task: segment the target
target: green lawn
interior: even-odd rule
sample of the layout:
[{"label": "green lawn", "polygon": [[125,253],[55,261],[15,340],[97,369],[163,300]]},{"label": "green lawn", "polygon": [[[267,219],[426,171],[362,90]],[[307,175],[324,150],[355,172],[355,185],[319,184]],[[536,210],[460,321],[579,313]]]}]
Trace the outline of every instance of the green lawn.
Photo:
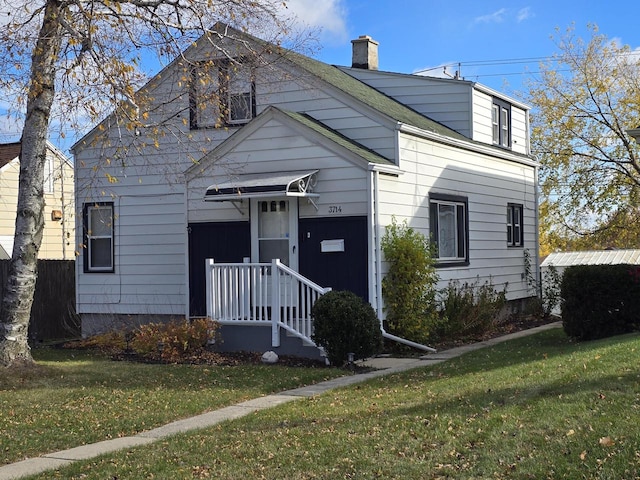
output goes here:
[{"label": "green lawn", "polygon": [[226,367],[214,366],[168,365],[116,362],[90,352],[54,349],[37,349],[32,352],[38,364],[38,369],[18,377],[9,375],[10,371],[0,368],[0,465],[50,452],[116,437],[132,435],[183,418],[265,395],[343,375],[344,371],[327,368],[311,368],[257,365],[231,366]]},{"label": "green lawn", "polygon": [[[75,464],[57,473],[59,478],[81,479],[185,479],[189,478],[244,479],[375,479],[483,478],[552,479],[632,479],[640,477],[640,335],[630,335],[582,344],[568,342],[561,329],[556,329],[471,353],[438,366],[409,371],[288,404],[193,433],[176,436],[151,445]],[[51,479],[51,472],[35,478]]]}]

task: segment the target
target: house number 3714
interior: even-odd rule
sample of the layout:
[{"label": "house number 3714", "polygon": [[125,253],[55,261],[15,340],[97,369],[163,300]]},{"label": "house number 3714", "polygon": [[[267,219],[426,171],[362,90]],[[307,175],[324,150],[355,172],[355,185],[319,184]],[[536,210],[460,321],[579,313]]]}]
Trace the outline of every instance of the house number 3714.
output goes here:
[{"label": "house number 3714", "polygon": [[329,208],[329,213],[332,214],[342,213],[342,207],[339,205],[331,205],[327,208]]}]

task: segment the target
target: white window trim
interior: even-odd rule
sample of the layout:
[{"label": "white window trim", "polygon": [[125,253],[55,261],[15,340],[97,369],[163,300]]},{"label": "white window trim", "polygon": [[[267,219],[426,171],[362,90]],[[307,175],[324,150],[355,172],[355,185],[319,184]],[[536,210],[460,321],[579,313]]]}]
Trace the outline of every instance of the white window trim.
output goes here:
[{"label": "white window trim", "polygon": [[[114,271],[114,208],[112,203],[98,203],[96,204],[90,204],[86,205],[85,222],[85,240],[86,244],[85,267],[85,272],[90,273],[109,273]],[[110,265],[106,266],[93,266],[91,262],[92,256],[93,240],[110,239]],[[101,210],[109,210],[109,213],[111,222],[109,235],[94,235],[90,228],[93,213]]]}]

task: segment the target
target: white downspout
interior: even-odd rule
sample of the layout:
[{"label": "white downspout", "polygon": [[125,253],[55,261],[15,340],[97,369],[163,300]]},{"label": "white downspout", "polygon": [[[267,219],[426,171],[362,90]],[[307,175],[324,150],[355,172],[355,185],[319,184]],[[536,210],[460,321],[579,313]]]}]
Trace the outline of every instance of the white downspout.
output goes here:
[{"label": "white downspout", "polygon": [[380,230],[379,197],[379,171],[373,171],[373,201],[374,223],[374,234],[376,262],[376,306],[382,330],[384,333],[384,329],[382,321],[383,304],[382,299],[382,263]]},{"label": "white downspout", "polygon": [[374,170],[373,172],[373,199],[372,206],[374,213],[374,232],[376,259],[376,288],[377,286],[376,302],[381,331],[384,338],[424,351],[435,353],[437,350],[431,347],[408,340],[391,334],[385,331],[383,322],[382,313],[383,306],[382,303],[382,264],[381,245],[380,232],[381,228],[380,224],[379,207],[379,172]]},{"label": "white downspout", "polygon": [[367,216],[368,220],[367,225],[368,250],[367,257],[368,264],[371,268],[368,269],[368,294],[370,299],[375,303],[373,306],[378,313],[378,318],[381,318],[381,311],[376,288],[377,280],[376,282],[378,265],[375,259],[377,230],[376,229],[376,223],[374,217],[374,205],[375,201],[374,186],[374,171],[370,170],[367,176],[367,184],[369,195],[367,207]]}]

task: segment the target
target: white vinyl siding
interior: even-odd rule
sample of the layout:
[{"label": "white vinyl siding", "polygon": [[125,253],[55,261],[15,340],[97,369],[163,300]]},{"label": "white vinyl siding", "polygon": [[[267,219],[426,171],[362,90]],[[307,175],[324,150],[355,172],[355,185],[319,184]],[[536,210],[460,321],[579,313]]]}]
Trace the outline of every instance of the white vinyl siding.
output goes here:
[{"label": "white vinyl siding", "polygon": [[[353,164],[341,158],[334,153],[302,136],[297,132],[274,119],[252,134],[225,156],[225,162],[216,164],[199,172],[188,184],[189,200],[189,222],[222,221],[239,221],[248,219],[249,200],[237,202],[235,208],[232,202],[202,202],[207,188],[218,183],[225,183],[240,174],[248,174],[287,171],[294,165],[296,170],[318,171],[313,192],[319,195],[312,203],[303,197],[298,200],[300,217],[326,216],[330,214],[334,216],[358,216],[367,214],[367,174],[364,168]],[[244,158],[252,158],[251,162],[238,169]],[[330,213],[332,207],[340,206],[339,212]]]},{"label": "white vinyl siding", "polygon": [[[76,174],[79,179],[76,194],[78,205],[112,201],[114,221],[114,273],[85,273],[84,255],[78,256],[77,308],[78,313],[83,315],[91,313],[107,315],[129,314],[150,315],[184,315],[186,290],[185,273],[186,231],[183,187],[174,172],[190,164],[190,156],[174,146],[164,156],[154,148],[144,152],[150,155],[146,158],[129,156],[127,166],[101,163],[95,173],[86,157],[97,154],[107,158],[115,156],[113,149],[89,148],[76,152]],[[106,172],[117,180],[113,183],[106,181]]]},{"label": "white vinyl siding", "polygon": [[471,114],[470,110],[472,90],[472,82],[415,75],[401,74],[353,68],[341,68],[347,73],[424,115],[443,124],[465,136],[471,138]]},{"label": "white vinyl siding", "polygon": [[380,214],[382,225],[389,224],[394,216],[400,221],[406,219],[412,227],[431,239],[428,196],[434,194],[465,197],[468,203],[468,264],[437,269],[440,279],[439,287],[444,288],[449,280],[457,280],[472,283],[479,279],[483,281],[490,278],[498,290],[507,283],[509,300],[531,296],[526,283],[522,278],[524,270],[523,249],[508,248],[505,238],[505,208],[508,203],[523,204],[524,245],[535,246],[536,209],[533,168],[440,144],[424,139],[400,133],[401,162],[404,173],[397,178],[385,175],[379,175]]},{"label": "white vinyl siding", "polygon": [[[509,103],[496,98],[482,91],[474,89],[473,100],[473,140],[488,144],[493,144],[509,148],[516,153],[529,154],[528,130],[528,112],[515,103]],[[508,107],[507,112],[501,107]]]}]

